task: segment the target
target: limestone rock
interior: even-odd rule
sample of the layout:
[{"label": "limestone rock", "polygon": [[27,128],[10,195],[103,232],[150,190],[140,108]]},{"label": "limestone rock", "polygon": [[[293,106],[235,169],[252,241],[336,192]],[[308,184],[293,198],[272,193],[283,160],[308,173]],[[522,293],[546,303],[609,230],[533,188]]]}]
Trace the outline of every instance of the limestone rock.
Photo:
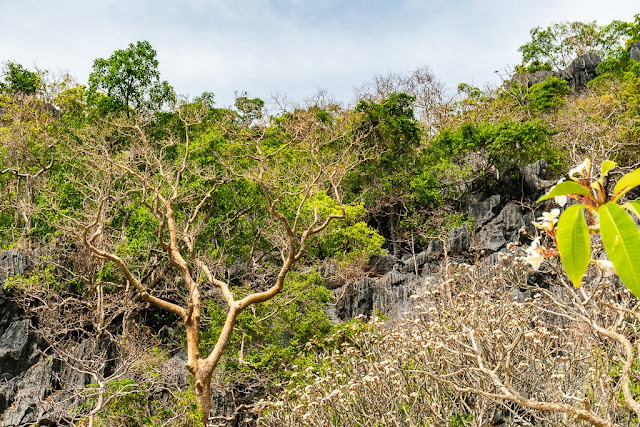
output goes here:
[{"label": "limestone rock", "polygon": [[552,180],[548,180],[544,179],[545,174],[548,166],[546,160],[542,159],[534,163],[525,166],[520,169],[525,183],[528,187],[528,189],[531,193],[536,194],[540,191],[550,187],[556,183]]},{"label": "limestone rock", "polygon": [[631,44],[628,49],[629,54],[632,60],[636,61],[640,61],[640,42],[636,42],[632,44]]},{"label": "limestone rock", "polygon": [[371,257],[369,264],[370,271],[374,274],[379,275],[383,275],[391,271],[400,261],[399,259],[392,255],[376,255]]},{"label": "limestone rock", "polygon": [[572,90],[575,91],[582,89],[591,80],[597,76],[596,68],[602,60],[599,55],[593,52],[589,52],[574,59],[567,68],[559,73],[559,77],[567,81]]},{"label": "limestone rock", "polygon": [[501,195],[493,195],[486,198],[481,198],[469,201],[465,209],[466,213],[473,218],[474,228],[478,229],[486,224],[499,214],[502,206],[501,201]]},{"label": "limestone rock", "polygon": [[449,252],[467,252],[470,247],[471,234],[468,226],[464,226],[451,229],[448,236],[447,241],[447,248]]},{"label": "limestone rock", "polygon": [[521,228],[529,228],[532,220],[533,222],[533,216],[530,212],[526,212],[520,205],[514,202],[509,202],[496,218],[490,222],[476,233],[471,249],[477,251],[496,252],[505,247],[507,243],[518,241]]}]

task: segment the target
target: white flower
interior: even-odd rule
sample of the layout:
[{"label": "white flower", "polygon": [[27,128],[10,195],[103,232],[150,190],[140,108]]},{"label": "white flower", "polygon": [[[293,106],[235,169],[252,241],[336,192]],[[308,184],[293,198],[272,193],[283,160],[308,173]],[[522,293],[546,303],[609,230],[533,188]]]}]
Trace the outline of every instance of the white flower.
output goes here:
[{"label": "white flower", "polygon": [[611,261],[607,260],[599,260],[601,259],[593,261],[593,262],[602,272],[603,273],[603,277],[607,277],[616,274],[615,268],[614,267]]},{"label": "white flower", "polygon": [[567,196],[565,195],[560,195],[562,196],[558,196],[554,197],[554,200],[559,206],[564,207],[566,204],[568,200]]},{"label": "white flower", "polygon": [[557,209],[553,209],[549,212],[544,212],[541,217],[538,218],[539,221],[542,221],[542,228],[553,228],[553,224],[554,226],[558,221],[558,217],[560,213],[560,210],[556,208]]},{"label": "white flower", "polygon": [[591,167],[591,162],[589,158],[586,158],[581,164],[575,167],[569,171],[568,175],[571,177],[575,176],[579,174],[583,175],[590,173]]},{"label": "white flower", "polygon": [[524,259],[529,264],[536,270],[538,270],[544,260],[544,257],[542,253],[542,249],[539,244],[540,240],[540,237],[536,237],[531,244],[525,251],[527,255]]}]

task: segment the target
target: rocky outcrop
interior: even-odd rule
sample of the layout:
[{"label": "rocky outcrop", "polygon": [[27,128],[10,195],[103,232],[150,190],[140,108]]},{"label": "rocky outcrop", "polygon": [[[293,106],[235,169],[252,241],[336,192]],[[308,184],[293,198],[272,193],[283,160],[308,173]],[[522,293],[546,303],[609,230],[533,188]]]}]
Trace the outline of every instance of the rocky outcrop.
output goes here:
[{"label": "rocky outcrop", "polygon": [[[443,263],[446,252],[447,261],[453,264],[475,262],[480,255],[488,266],[499,262],[499,253],[507,250],[507,245],[511,242],[518,242],[523,231],[532,232],[533,213],[523,208],[521,204],[512,201],[502,205],[500,196],[493,195],[469,205],[468,212],[475,217],[474,229],[465,226],[453,228],[444,241],[432,240],[425,251],[399,259],[391,255],[376,256],[370,260],[368,274],[354,283],[344,284],[333,289],[337,302],[331,313],[333,319],[343,321],[361,315],[367,316],[375,312],[400,314],[405,311],[412,295],[420,288],[430,284],[435,284],[444,279]],[[328,282],[336,282],[327,277]],[[323,272],[330,275],[330,271]]]},{"label": "rocky outcrop", "polygon": [[[337,302],[330,315],[336,320],[345,320],[361,315],[367,316],[376,312],[402,314],[410,301],[411,297],[419,288],[440,282],[446,278],[445,256],[448,264],[476,263],[480,260],[485,267],[500,263],[500,254],[507,251],[508,244],[521,242],[523,235],[535,233],[531,223],[535,220],[535,213],[518,202],[506,200],[498,194],[488,195],[472,195],[463,206],[463,211],[472,218],[473,227],[463,226],[451,229],[445,239],[430,241],[426,250],[416,254],[410,254],[401,259],[391,255],[372,256],[365,276],[353,283],[344,284],[332,277],[334,272],[325,270],[322,273],[332,285]],[[522,172],[526,191],[535,197],[554,182],[544,179],[547,163],[540,161],[523,168]]]},{"label": "rocky outcrop", "polygon": [[518,242],[521,232],[528,229],[531,231],[531,223],[534,219],[533,214],[527,211],[519,204],[515,202],[509,202],[498,215],[484,226],[478,229],[474,237],[471,249],[475,251],[485,251],[485,253],[492,253],[506,249],[507,244],[511,242]]},{"label": "rocky outcrop", "polygon": [[[574,59],[566,69],[558,71],[539,70],[531,73],[525,72],[516,73],[506,84],[507,89],[513,84],[524,85],[530,87],[537,83],[540,83],[553,76],[563,79],[567,82],[572,91],[579,91],[585,87],[587,83],[597,76],[597,67],[600,63],[601,59],[599,55],[593,52],[589,52]],[[633,55],[640,57],[640,46],[634,51]],[[632,48],[630,47],[630,55]]]},{"label": "rocky outcrop", "polygon": [[589,52],[574,59],[567,68],[559,73],[559,77],[567,81],[572,90],[577,91],[586,86],[588,82],[595,78],[597,75],[596,67],[600,64],[601,60],[600,56],[594,52]]},{"label": "rocky outcrop", "polygon": [[37,421],[42,414],[39,403],[44,397],[45,390],[52,380],[51,361],[41,360],[39,341],[35,335],[30,332],[30,324],[28,320],[20,318],[20,310],[10,299],[4,287],[7,279],[15,275],[25,273],[32,264],[30,257],[24,252],[13,249],[0,253],[0,410],[0,425],[9,427],[25,425]]},{"label": "rocky outcrop", "polygon": [[17,314],[17,307],[11,303],[4,289],[7,278],[17,274],[22,274],[31,266],[32,262],[27,254],[18,250],[12,249],[0,252],[0,340],[4,333],[10,326],[12,322],[16,320]]},{"label": "rocky outcrop", "polygon": [[556,181],[544,179],[545,178],[548,166],[546,160],[542,159],[534,163],[525,166],[520,169],[522,175],[523,181],[527,188],[525,190],[528,194],[535,195],[555,184]]},{"label": "rocky outcrop", "polygon": [[628,49],[628,53],[629,53],[631,59],[635,61],[639,61],[640,63],[640,42],[635,42],[630,45]]}]

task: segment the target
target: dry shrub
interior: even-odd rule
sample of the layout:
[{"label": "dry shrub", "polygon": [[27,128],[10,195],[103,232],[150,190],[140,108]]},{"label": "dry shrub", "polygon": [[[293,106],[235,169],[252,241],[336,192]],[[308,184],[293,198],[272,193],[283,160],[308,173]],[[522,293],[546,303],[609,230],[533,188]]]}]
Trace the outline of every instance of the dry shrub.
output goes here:
[{"label": "dry shrub", "polygon": [[640,389],[636,371],[636,334],[640,325],[637,300],[614,278],[604,278],[592,271],[590,284],[575,289],[559,272],[548,271],[540,286],[527,284],[530,271],[517,257],[507,256],[502,262],[509,266],[481,267],[459,265],[454,278],[424,291],[403,319],[387,322],[375,317],[365,324],[354,323],[348,326],[352,331],[337,349],[310,357],[312,362],[295,377],[279,398],[263,403],[259,425],[352,426],[501,425],[556,426],[594,425],[602,426],[630,425],[638,421],[638,406],[633,397]]}]

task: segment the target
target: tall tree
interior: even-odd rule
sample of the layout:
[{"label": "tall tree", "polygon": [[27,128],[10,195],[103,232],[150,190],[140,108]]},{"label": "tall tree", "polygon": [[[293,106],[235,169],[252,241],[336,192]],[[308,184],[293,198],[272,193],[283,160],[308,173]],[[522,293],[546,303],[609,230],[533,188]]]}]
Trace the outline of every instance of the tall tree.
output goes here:
[{"label": "tall tree", "polygon": [[[229,342],[238,315],[250,306],[269,300],[282,291],[287,275],[304,256],[311,237],[327,229],[333,221],[346,218],[341,192],[341,183],[346,173],[361,161],[366,151],[360,133],[354,131],[353,118],[346,112],[320,114],[316,111],[296,111],[274,119],[269,124],[258,116],[248,124],[243,114],[228,114],[223,131],[227,139],[223,152],[211,158],[212,144],[193,137],[192,127],[201,121],[192,103],[176,111],[182,122],[182,135],[169,135],[162,140],[152,139],[144,123],[133,119],[118,121],[117,128],[130,140],[125,149],[117,152],[111,144],[113,129],[95,129],[77,149],[76,167],[68,169],[67,179],[72,189],[62,197],[51,193],[54,208],[64,219],[62,227],[71,232],[98,258],[105,260],[116,280],[123,280],[136,289],[142,300],[182,319],[186,332],[187,368],[193,377],[196,396],[206,425],[212,400],[211,380],[213,372]],[[227,185],[231,180],[243,182],[256,188],[263,218],[255,236],[261,236],[272,245],[264,258],[269,259],[274,271],[269,283],[255,286],[247,296],[236,295],[220,268],[219,252],[212,241],[212,214],[225,207],[219,201],[223,192],[234,190]],[[226,308],[226,319],[213,348],[201,348],[201,330],[204,299],[212,298]],[[239,208],[239,212],[227,215],[233,223],[247,215]]]},{"label": "tall tree", "polygon": [[117,50],[107,59],[99,58],[94,61],[93,70],[89,77],[88,99],[90,103],[97,106],[104,112],[125,111],[129,114],[130,109],[159,109],[166,103],[174,99],[175,95],[172,87],[165,81],[161,81],[158,69],[158,61],[156,57],[156,52],[148,41],[139,41],[134,44],[129,44],[128,48],[121,50]]}]

